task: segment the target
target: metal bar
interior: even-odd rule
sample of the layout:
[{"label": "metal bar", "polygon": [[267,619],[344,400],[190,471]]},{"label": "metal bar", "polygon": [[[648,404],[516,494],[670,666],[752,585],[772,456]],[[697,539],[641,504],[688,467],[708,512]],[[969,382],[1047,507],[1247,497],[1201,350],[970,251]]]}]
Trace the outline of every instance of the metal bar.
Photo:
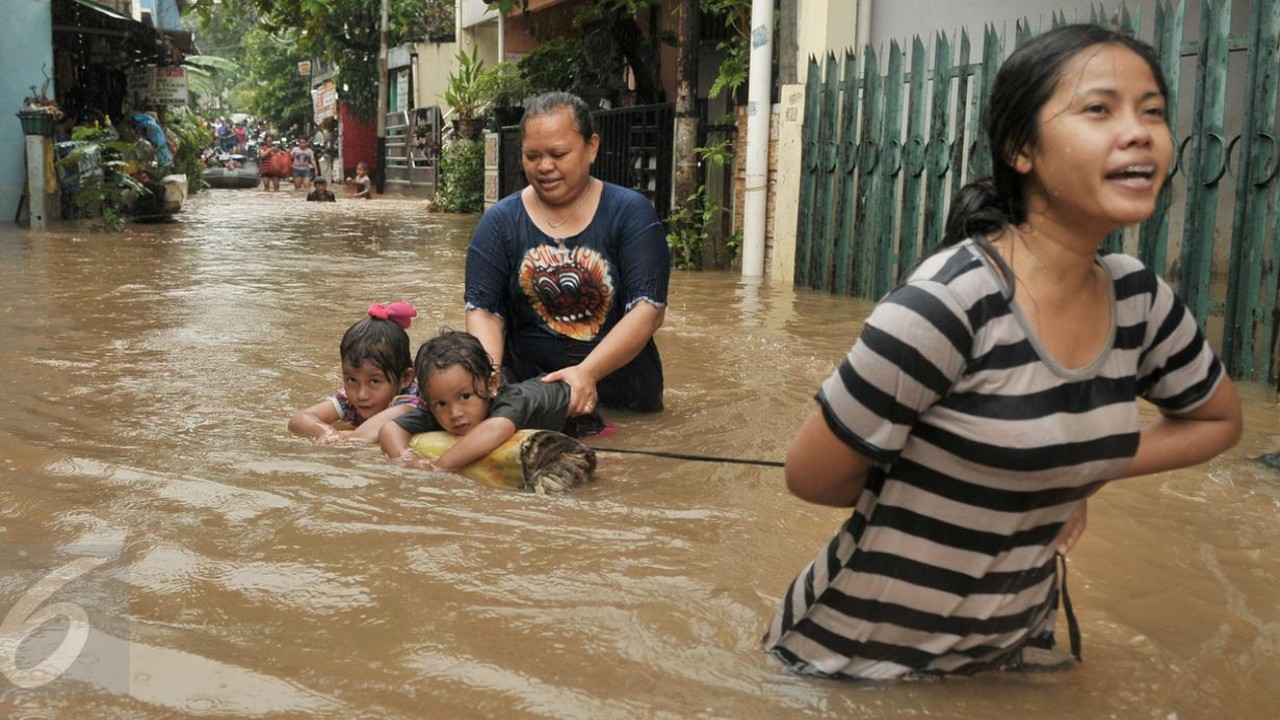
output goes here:
[{"label": "metal bar", "polygon": [[882,151],[876,200],[875,227],[868,240],[876,246],[876,260],[872,298],[881,297],[891,289],[896,263],[896,233],[898,205],[898,179],[902,165],[902,117],[904,58],[901,44],[891,40],[885,84],[881,144]]},{"label": "metal bar", "polygon": [[981,125],[995,76],[1003,61],[1003,40],[997,32],[993,24],[988,23],[984,29],[984,41],[982,69],[979,75],[979,84],[975,90],[975,112],[971,122],[972,136],[971,147],[975,149],[969,160],[969,167],[975,177],[990,175],[992,171],[992,151]]},{"label": "metal bar", "polygon": [[[1155,7],[1155,45],[1169,91],[1166,108],[1166,118],[1169,124],[1172,137],[1177,141],[1178,93],[1181,63],[1179,49],[1184,28],[1185,12],[1184,0],[1179,0],[1177,7],[1173,7],[1170,0],[1159,0]],[[1175,157],[1175,164],[1159,196],[1152,216],[1142,224],[1140,231],[1138,253],[1141,260],[1158,274],[1164,276],[1167,261],[1170,211],[1174,180],[1180,174],[1185,178],[1185,171],[1179,171]]]},{"label": "metal bar", "polygon": [[[1224,139],[1224,110],[1227,60],[1226,41],[1230,20],[1230,0],[1203,0],[1201,19],[1201,52],[1197,58],[1197,79],[1195,97],[1196,112],[1192,132],[1192,165],[1187,174],[1188,183],[1179,290],[1183,300],[1202,324],[1207,320],[1210,300],[1210,279],[1217,212],[1219,166],[1226,163],[1226,143]],[[1208,150],[1210,145],[1217,146],[1216,157],[1211,158]]]},{"label": "metal bar", "polygon": [[834,54],[828,53],[825,68],[818,144],[819,152],[817,213],[814,222],[820,222],[815,233],[816,249],[819,265],[811,280],[811,287],[830,291],[832,287],[832,272],[834,257],[834,220],[832,202],[834,187],[834,172],[833,161],[836,156],[834,145],[834,124],[836,119],[838,95],[837,81],[838,65]]},{"label": "metal bar", "polygon": [[813,230],[812,219],[815,214],[814,186],[817,157],[816,145],[819,119],[818,115],[821,99],[820,70],[816,57],[810,55],[805,86],[805,101],[802,154],[802,169],[798,211],[796,251],[794,270],[794,283],[798,288],[809,284],[812,273],[811,262],[813,255]]},{"label": "metal bar", "polygon": [[958,64],[959,68],[956,101],[956,113],[951,153],[950,172],[950,180],[953,194],[967,182],[967,174],[964,163],[970,132],[968,128],[973,124],[966,121],[966,114],[970,106],[968,94],[970,78],[977,70],[969,67],[970,43],[967,28],[962,28],[961,32]]},{"label": "metal bar", "polygon": [[837,145],[836,191],[837,204],[835,210],[836,253],[834,263],[834,293],[848,295],[852,290],[853,247],[855,243],[854,219],[857,201],[855,180],[853,172],[857,164],[857,128],[858,108],[863,100],[860,96],[860,84],[857,59],[850,51],[843,58],[843,73],[840,128],[836,139]]},{"label": "metal bar", "polygon": [[[1253,4],[1250,26],[1253,33],[1240,144],[1231,244],[1231,255],[1227,294],[1223,354],[1232,377],[1248,380],[1266,378],[1270,368],[1270,343],[1262,330],[1271,326],[1263,310],[1274,306],[1275,262],[1266,263],[1268,198],[1274,177],[1258,183],[1258,176],[1266,172],[1270,159],[1280,154],[1273,134],[1268,142],[1260,133],[1275,129],[1279,58],[1276,48],[1280,25],[1280,2],[1265,3],[1259,0]],[[1272,291],[1264,294],[1264,274]],[[1260,303],[1270,295],[1271,303]]]},{"label": "metal bar", "polygon": [[854,252],[855,282],[853,294],[865,297],[872,291],[875,262],[875,243],[870,241],[875,211],[872,198],[875,198],[878,173],[874,172],[880,163],[882,153],[878,143],[882,133],[882,125],[880,109],[883,101],[882,86],[877,56],[872,46],[864,45],[862,71],[864,90],[859,135],[858,191],[859,196],[855,222],[860,242]]},{"label": "metal bar", "polygon": [[919,247],[919,233],[922,222],[921,192],[925,177],[925,150],[927,133],[924,116],[925,108],[924,94],[927,83],[924,78],[927,60],[925,46],[919,37],[915,36],[912,43],[911,64],[913,80],[910,85],[909,92],[906,138],[903,148],[902,177],[902,219],[898,245],[899,249],[899,268],[890,280],[891,284],[900,281],[921,255]]},{"label": "metal bar", "polygon": [[935,37],[932,104],[931,108],[930,135],[924,152],[927,175],[925,197],[923,242],[922,253],[927,253],[929,249],[937,246],[942,236],[948,197],[948,179],[950,163],[951,91],[952,85],[951,44],[945,34],[938,33]]}]

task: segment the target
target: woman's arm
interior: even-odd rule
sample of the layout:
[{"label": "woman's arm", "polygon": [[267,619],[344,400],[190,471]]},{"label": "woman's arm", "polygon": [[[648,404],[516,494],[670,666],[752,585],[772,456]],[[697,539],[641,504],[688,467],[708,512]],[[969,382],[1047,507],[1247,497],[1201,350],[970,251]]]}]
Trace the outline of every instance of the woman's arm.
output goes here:
[{"label": "woman's arm", "polygon": [[1120,474],[1120,478],[1140,476],[1193,465],[1207,461],[1235,445],[1241,437],[1243,424],[1240,402],[1230,378],[1224,377],[1210,398],[1192,411],[1182,414],[1165,413],[1142,429],[1137,453],[1133,460]]},{"label": "woman's arm", "polygon": [[607,334],[582,362],[545,375],[542,379],[545,383],[562,381],[569,385],[571,392],[568,415],[572,417],[589,413],[594,410],[597,400],[597,383],[635,358],[662,325],[666,310],[642,301],[637,303]]},{"label": "woman's arm", "polygon": [[853,449],[834,434],[826,423],[821,407],[814,407],[794,437],[787,453],[785,471],[788,490],[797,497],[812,503],[837,507],[854,506],[865,484],[867,472],[873,464],[871,460]]},{"label": "woman's arm", "polygon": [[477,309],[472,309],[466,312],[465,323],[466,331],[477,338],[492,360],[495,368],[501,368],[504,351],[504,322],[502,318],[488,311]]},{"label": "woman's arm", "polygon": [[360,426],[347,435],[346,441],[351,442],[374,443],[380,442],[380,431],[382,427],[396,418],[405,415],[414,408],[408,403],[390,407],[365,420]]},{"label": "woman's arm", "polygon": [[504,417],[490,417],[463,436],[439,458],[432,462],[434,468],[442,471],[451,472],[459,470],[491,453],[514,435],[516,427],[512,420]]},{"label": "woman's arm", "polygon": [[308,408],[299,410],[292,415],[288,424],[288,429],[295,434],[311,438],[321,444],[332,444],[342,440],[342,435],[332,427],[332,423],[337,422],[340,418],[337,411],[331,402],[325,400]]}]

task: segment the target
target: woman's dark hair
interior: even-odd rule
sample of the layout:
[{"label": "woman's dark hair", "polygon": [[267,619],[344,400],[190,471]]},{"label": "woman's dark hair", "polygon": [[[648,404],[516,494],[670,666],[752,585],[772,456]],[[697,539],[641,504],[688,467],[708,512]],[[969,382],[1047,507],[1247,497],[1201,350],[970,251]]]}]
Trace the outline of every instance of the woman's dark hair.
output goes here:
[{"label": "woman's dark hair", "polygon": [[355,368],[369,363],[380,369],[389,380],[399,388],[406,376],[406,372],[412,365],[409,337],[403,328],[394,321],[368,317],[355,323],[344,334],[340,344],[340,359]]},{"label": "woman's dark hair", "polygon": [[574,117],[578,131],[587,142],[595,133],[589,106],[579,97],[571,93],[560,91],[553,91],[536,96],[525,101],[521,124],[522,134],[529,120],[564,109],[569,109]]},{"label": "woman's dark hair", "polygon": [[1074,24],[1058,27],[1030,40],[1006,59],[994,80],[983,118],[994,168],[992,176],[979,178],[961,188],[952,199],[940,246],[947,247],[971,237],[982,239],[1010,225],[1018,225],[1026,220],[1025,177],[1010,164],[1021,148],[1037,146],[1040,111],[1055,91],[1065,64],[1080,51],[1099,45],[1118,45],[1133,51],[1148,64],[1163,97],[1168,98],[1168,90],[1158,57],[1150,45],[1122,32],[1091,24]]},{"label": "woman's dark hair", "polygon": [[419,392],[425,398],[429,378],[434,371],[441,370],[456,366],[463,368],[473,380],[473,387],[477,392],[481,391],[495,371],[492,360],[478,339],[469,333],[444,329],[437,336],[426,342],[419,348],[416,358],[415,367],[419,384]]}]

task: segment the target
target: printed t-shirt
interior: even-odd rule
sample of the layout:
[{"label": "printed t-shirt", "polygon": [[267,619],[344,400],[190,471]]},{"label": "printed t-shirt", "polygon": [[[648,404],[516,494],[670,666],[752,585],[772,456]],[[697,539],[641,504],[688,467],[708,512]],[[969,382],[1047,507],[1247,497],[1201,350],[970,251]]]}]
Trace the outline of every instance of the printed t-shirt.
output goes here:
[{"label": "printed t-shirt", "polygon": [[[482,309],[503,318],[506,337],[504,363],[519,381],[579,363],[638,301],[665,308],[670,272],[670,254],[663,227],[648,199],[634,191],[604,182],[597,212],[583,232],[568,238],[551,238],[536,227],[516,192],[487,210],[477,227],[467,254],[465,299],[468,310]],[[639,356],[598,384],[603,404],[645,411],[661,409],[662,369],[656,345],[651,338]]]}]

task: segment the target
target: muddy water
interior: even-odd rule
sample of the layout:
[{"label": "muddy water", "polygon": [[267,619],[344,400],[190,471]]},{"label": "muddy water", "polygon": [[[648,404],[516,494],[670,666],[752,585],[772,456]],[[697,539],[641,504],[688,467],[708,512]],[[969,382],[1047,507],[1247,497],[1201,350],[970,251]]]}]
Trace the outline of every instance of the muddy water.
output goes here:
[{"label": "muddy water", "polygon": [[[1034,717],[1261,718],[1280,716],[1280,475],[1247,459],[1280,448],[1280,417],[1266,388],[1244,386],[1248,432],[1242,446],[1207,466],[1112,485],[1094,500],[1089,530],[1073,555],[1072,591],[1084,633],[1086,663],[1069,673],[870,686],[792,677],[758,650],[758,640],[785,586],[841,521],[843,512],[807,506],[786,495],[779,469],[605,454],[597,483],[563,497],[535,497],[392,467],[372,449],[317,448],[284,432],[286,416],[338,387],[337,338],[372,300],[411,299],[422,313],[410,333],[416,344],[443,326],[461,327],[461,276],[471,219],[431,216],[409,200],[310,206],[294,195],[221,190],[192,200],[180,222],[112,235],[65,227],[44,233],[0,228],[0,384],[0,610],[10,643],[0,642],[0,715],[5,717],[600,718]],[[668,410],[657,416],[610,416],[620,427],[614,446],[778,460],[819,384],[856,335],[869,304],[719,275],[676,275],[660,343],[668,367]]]}]

